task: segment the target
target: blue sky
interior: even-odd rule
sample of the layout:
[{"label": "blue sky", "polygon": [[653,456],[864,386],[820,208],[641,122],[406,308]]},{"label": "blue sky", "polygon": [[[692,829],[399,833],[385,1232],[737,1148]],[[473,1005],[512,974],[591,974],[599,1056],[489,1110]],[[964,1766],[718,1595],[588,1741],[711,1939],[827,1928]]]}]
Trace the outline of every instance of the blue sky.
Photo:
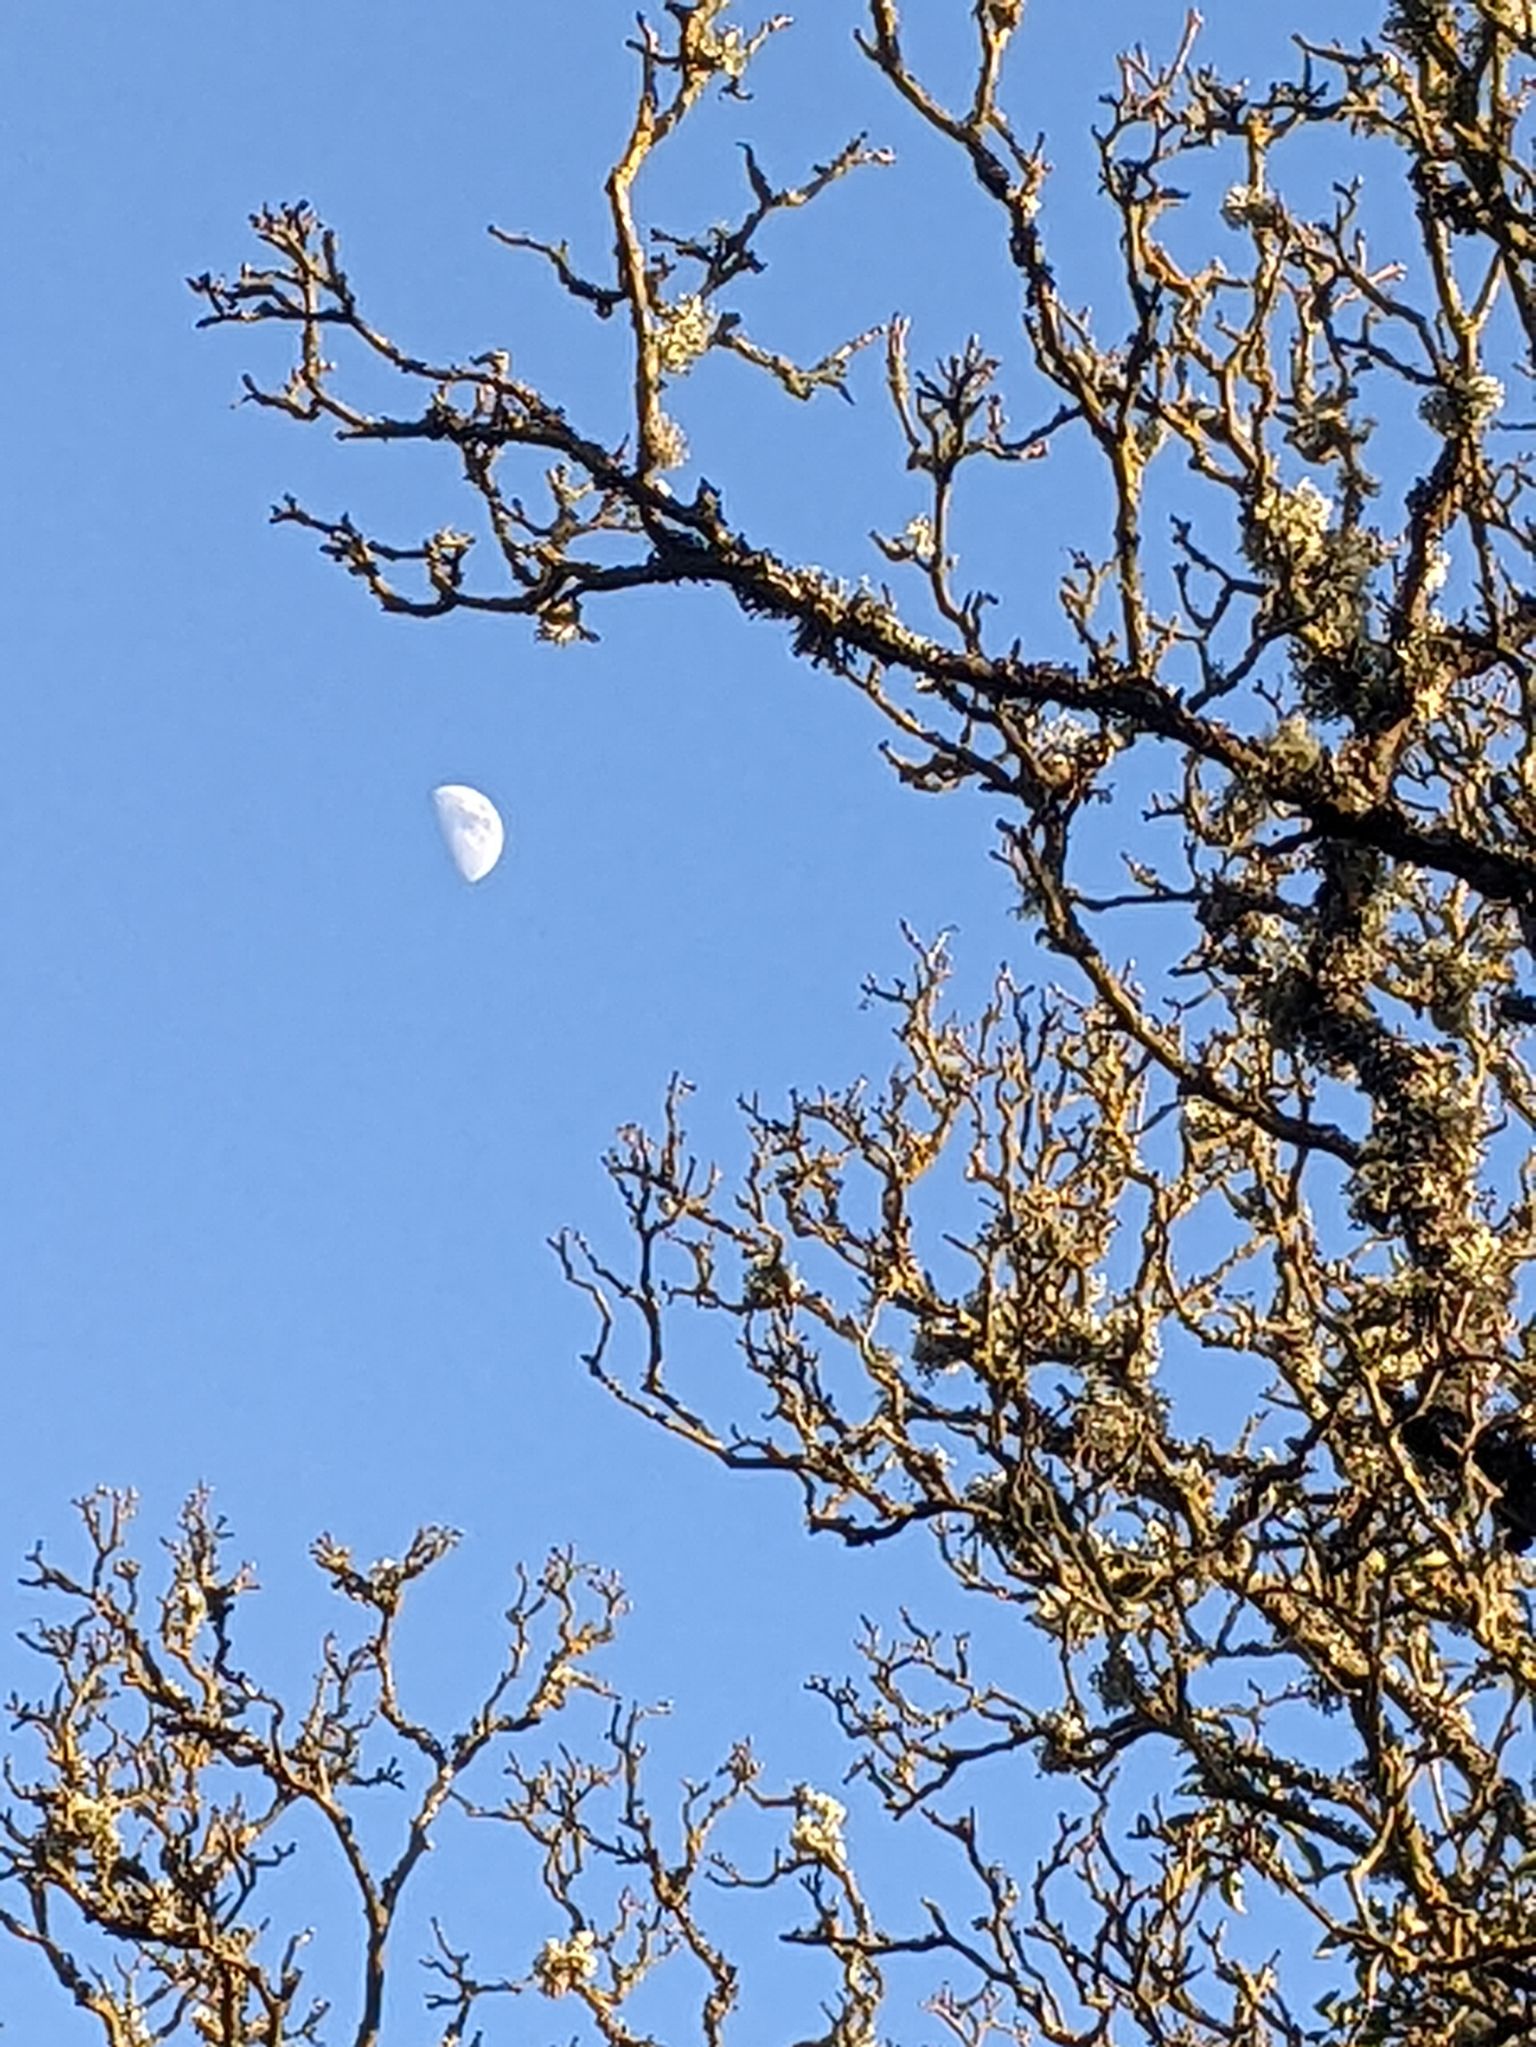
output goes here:
[{"label": "blue sky", "polygon": [[[855,1561],[799,1537],[790,1492],[721,1477],[608,1408],[576,1363],[588,1327],[543,1241],[568,1221],[620,1246],[599,1156],[618,1122],[652,1119],[674,1068],[693,1078],[700,1145],[739,1158],[733,1100],[885,1067],[884,1023],[858,1006],[861,977],[900,969],[899,923],[956,928],[961,993],[974,997],[1002,959],[1036,970],[994,864],[985,804],[919,799],[892,784],[864,709],[716,598],[652,596],[594,612],[600,647],[558,650],[515,623],[389,621],[266,508],[285,491],[408,538],[461,514],[448,470],[415,452],[365,458],[235,404],[241,370],[278,374],[280,336],[195,332],[185,275],[254,255],[243,221],[257,203],[307,196],[337,229],[366,305],[394,336],[430,354],[503,346],[598,433],[621,430],[623,338],[558,298],[538,264],[492,245],[486,223],[568,239],[591,270],[604,261],[600,181],[628,110],[630,8],[618,0],[468,0],[448,16],[395,4],[112,7],[23,0],[5,33],[4,551],[8,570],[0,1052],[7,1125],[0,1193],[9,1478],[0,1502],[2,1575],[36,1538],[71,1544],[70,1497],[102,1481],[139,1487],[146,1545],[205,1479],[261,1569],[271,1653],[297,1658],[320,1619],[303,1549],[326,1526],[369,1555],[398,1549],[418,1521],[452,1522],[468,1539],[431,1594],[432,1682],[452,1698],[456,1653],[480,1629],[489,1656],[513,1561],[565,1542],[624,1571],[637,1607],[614,1669],[631,1690],[680,1702],[658,1753],[670,1768],[707,1768],[736,1733],[756,1732],[775,1776],[802,1776],[834,1753],[802,1674],[844,1667],[856,1617],[935,1588],[920,1553]],[[741,303],[762,339],[810,355],[903,308],[920,362],[980,334],[1012,364],[1022,349],[995,222],[852,51],[852,0],[816,0],[758,69],[754,104],[716,108],[654,190],[657,219],[697,226],[740,205],[739,137],[788,178],[862,128],[899,153],[772,233],[770,274]],[[916,511],[872,356],[854,375],[858,404],[793,409],[737,362],[706,363],[676,403],[700,464],[756,538],[851,574],[878,566],[864,535]],[[1172,47],[1179,6],[1036,0],[1013,69],[1017,126],[1047,131],[1059,168],[1047,211],[1082,297],[1105,281],[1082,132],[1118,41]],[[1069,538],[1092,538],[1094,504],[1038,464],[971,516],[979,576],[1008,592],[1010,629],[1052,636],[1050,593]],[[428,792],[447,779],[485,787],[508,818],[509,854],[483,888],[461,886],[436,840]],[[92,2038],[23,1957],[0,1947],[0,2007],[15,2038]],[[1280,11],[1215,5],[1206,48],[1238,71],[1283,59]],[[932,1],[908,11],[942,81],[971,9]],[[7,1639],[30,1601],[0,1590]]]}]

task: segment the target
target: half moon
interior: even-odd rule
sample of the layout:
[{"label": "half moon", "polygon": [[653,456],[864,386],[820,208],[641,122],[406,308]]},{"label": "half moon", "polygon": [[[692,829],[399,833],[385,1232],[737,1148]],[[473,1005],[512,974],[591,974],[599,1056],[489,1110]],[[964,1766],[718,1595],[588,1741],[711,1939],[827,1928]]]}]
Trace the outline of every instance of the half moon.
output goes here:
[{"label": "half moon", "polygon": [[505,841],[504,824],[495,806],[483,793],[468,785],[448,784],[434,788],[433,799],[439,827],[448,851],[461,877],[473,885],[490,874],[501,856]]}]

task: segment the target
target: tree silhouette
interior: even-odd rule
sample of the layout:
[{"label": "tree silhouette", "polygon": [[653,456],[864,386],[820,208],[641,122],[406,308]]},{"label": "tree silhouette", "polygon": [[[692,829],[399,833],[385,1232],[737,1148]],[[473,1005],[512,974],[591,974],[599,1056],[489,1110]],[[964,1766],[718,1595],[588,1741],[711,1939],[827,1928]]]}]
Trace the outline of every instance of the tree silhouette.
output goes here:
[{"label": "tree silhouette", "polygon": [[[977,340],[918,370],[899,318],[799,363],[757,337],[750,296],[766,225],[884,157],[860,137],[786,185],[748,148],[741,210],[702,229],[644,220],[636,180],[709,93],[736,95],[778,18],[748,33],[719,0],[671,1],[638,28],[634,123],[607,176],[613,260],[589,270],[560,242],[495,231],[610,327],[633,404],[623,440],[603,439],[498,353],[428,362],[366,316],[333,232],[302,204],[256,214],[257,262],[194,282],[208,326],[278,326],[296,343],[286,380],[245,382],[254,403],[353,441],[440,445],[467,486],[474,522],[401,543],[289,499],[277,508],[392,613],[521,615],[556,645],[590,637],[602,600],[652,585],[718,588],[867,700],[905,784],[986,796],[1022,914],[1057,958],[1060,986],[1001,981],[974,1020],[945,1005],[945,948],[914,937],[907,975],[877,988],[898,1042],[889,1080],[750,1106],[751,1166],[734,1192],[689,1152],[679,1082],[655,1133],[622,1131],[608,1163],[635,1255],[617,1260],[570,1233],[557,1251],[596,1317],[587,1368],[619,1403],[734,1470],[784,1473],[811,1529],[857,1547],[925,1530],[964,1598],[1019,1621],[1027,1668],[917,1619],[860,1640],[861,1676],[823,1685],[861,1776],[895,1817],[959,1858],[969,1900],[874,1904],[844,1844],[842,1805],[813,1786],[770,1795],[743,1750],[659,1828],[642,1793],[640,1722],[615,1708],[597,1761],[523,1764],[526,1742],[568,1704],[617,1609],[617,1591],[560,1560],[512,1607],[513,1655],[467,1727],[447,1738],[411,1721],[395,1692],[391,1615],[444,1538],[362,1573],[330,1543],[318,1562],[368,1620],[356,1648],[333,1647],[294,1732],[229,1647],[237,1595],[203,1503],[190,1507],[157,1614],[140,1609],[116,1501],[87,1503],[92,1570],[35,1569],[66,1615],[35,1638],[54,1690],[18,1710],[43,1759],[12,1785],[6,1926],[39,1946],[109,2039],[319,2040],[293,1949],[267,1951],[251,1910],[292,1813],[312,1807],[352,1872],[368,1932],[356,2042],[378,2038],[386,1932],[406,1876],[472,1763],[510,1753],[511,1791],[494,1813],[537,1844],[560,1926],[523,1977],[482,1978],[444,1930],[429,1977],[446,2047],[526,1987],[577,2005],[609,2047],[640,2042],[632,2001],[673,1955],[695,1971],[698,2037],[725,2038],[740,1986],[717,1921],[734,1889],[800,1885],[806,1916],[786,1936],[827,1960],[826,2047],[874,2043],[890,1963],[928,1957],[934,2020],[957,2042],[1480,2045],[1536,2039],[1536,1814],[1531,1779],[1536,1349],[1526,1278],[1536,1246],[1536,1085],[1522,1035],[1536,1020],[1536,596],[1527,385],[1536,356],[1535,20],[1528,0],[1397,0],[1360,43],[1299,41],[1293,75],[1256,88],[1202,63],[1195,17],[1171,54],[1126,53],[1093,137],[1122,298],[1090,315],[1062,299],[1052,266],[1050,166],[1009,119],[1004,59],[1029,34],[1020,0],[944,10],[971,53],[968,91],[948,102],[909,60],[894,0],[868,0],[858,38],[894,106],[958,153],[1016,280],[1033,371],[1004,401],[998,359]],[[733,518],[731,482],[692,470],[673,396],[702,356],[724,351],[802,401],[842,392],[878,344],[893,431],[917,493],[875,538],[883,581],[788,558]],[[1068,655],[992,643],[989,594],[962,583],[954,508],[977,463],[1009,465],[1021,494],[1067,451],[1096,464],[1109,507],[1101,549],[1074,557],[1055,594]],[[1292,194],[1341,155],[1408,182],[1412,230],[1380,248],[1359,178],[1312,206]],[[369,1864],[348,1801],[384,1768],[413,1801],[399,1860]],[[679,1317],[705,1316],[742,1371],[697,1393],[673,1360]],[[1188,1411],[1213,1372],[1245,1391],[1243,1424],[1218,1438]],[[1269,1955],[1231,1926],[1243,1885],[1296,1935]],[[395,412],[347,394],[358,355],[415,395]],[[1099,886],[1090,842],[1130,814],[1121,883]],[[80,1957],[91,1929],[138,1963],[121,1981]],[[738,1819],[777,1835],[756,1863],[732,1845]],[[999,1792],[1006,1764],[1048,1799]],[[386,1735],[417,1775],[368,1753]]]}]

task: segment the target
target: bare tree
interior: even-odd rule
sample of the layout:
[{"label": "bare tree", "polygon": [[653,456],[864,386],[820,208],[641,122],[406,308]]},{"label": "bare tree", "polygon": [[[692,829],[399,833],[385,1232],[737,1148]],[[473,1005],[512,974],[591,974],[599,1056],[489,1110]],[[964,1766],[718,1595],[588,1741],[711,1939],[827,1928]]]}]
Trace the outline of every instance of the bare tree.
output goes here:
[{"label": "bare tree", "polygon": [[[851,686],[885,725],[902,780],[919,791],[971,788],[1000,810],[1020,910],[1059,957],[1062,986],[1000,985],[979,1019],[946,1008],[943,947],[915,941],[891,1006],[898,1063],[880,1090],[855,1086],[750,1107],[751,1169],[729,1194],[686,1141],[682,1085],[656,1134],[625,1130],[609,1162],[634,1242],[617,1260],[572,1234],[557,1243],[597,1317],[588,1367],[619,1402],[734,1469],[786,1474],[811,1527],[846,1544],[927,1529],[959,1589],[1025,1624],[1001,1662],[960,1632],[869,1632],[858,1680],[823,1684],[855,1757],[891,1814],[930,1831],[968,1874],[962,1906],[918,1898],[889,1922],[866,1898],[843,1845],[841,1806],[802,1786],[776,1802],[744,1754],[686,1794],[665,1849],[640,1794],[638,1722],[616,1717],[605,1759],[539,1771],[517,1760],[615,1611],[600,1580],[595,1623],[562,1561],[513,1606],[514,1654],[481,1709],[445,1742],[396,1700],[389,1619],[404,1580],[441,1546],[360,1574],[333,1546],[317,1552],[338,1589],[368,1610],[362,1642],[329,1652],[314,1702],[286,1736],[277,1703],[232,1666],[207,1513],[196,1503],[174,1550],[172,1586],[152,1628],[136,1608],[114,1507],[89,1506],[93,1571],[37,1563],[73,1617],[36,1639],[57,1689],[21,1716],[43,1738],[44,1775],[18,1786],[4,1865],[28,1902],[4,1923],[43,1950],[108,2039],[172,2038],[179,2024],[223,2045],[322,2036],[299,2014],[292,1954],[260,1967],[245,1932],[274,1827],[312,1804],[354,1872],[368,1930],[365,2012],[351,2038],[376,2038],[385,1937],[403,1879],[462,1774],[487,1746],[512,1747],[510,1799],[498,1810],[537,1841],[566,1927],[528,1979],[628,2047],[630,1997],[665,1954],[692,1957],[699,2034],[723,2038],[737,1975],[713,1930],[718,1890],[801,1882],[809,1916],[788,1935],[831,1964],[827,2047],[866,2047],[894,1957],[929,1958],[931,2012],[962,2047],[988,2041],[1495,2047],[1536,2038],[1536,530],[1525,381],[1536,362],[1531,0],[1398,0],[1358,45],[1300,39],[1291,77],[1256,88],[1201,62],[1194,15],[1176,49],[1132,51],[1094,134],[1122,301],[1090,315],[1059,295],[1049,245],[1049,165],[1009,118],[1004,71],[1021,0],[946,10],[973,53],[968,95],[947,103],[908,60],[894,0],[868,0],[859,41],[895,112],[950,144],[999,228],[1034,367],[1004,411],[997,359],[977,340],[926,371],[900,318],[798,364],[749,325],[768,224],[885,153],[860,136],[782,185],[750,149],[742,211],[724,226],[663,226],[642,218],[637,179],[712,92],[740,95],[752,59],[785,22],[735,27],[724,0],[669,0],[636,43],[634,124],[608,175],[613,259],[585,270],[563,242],[499,233],[612,323],[633,389],[625,436],[589,432],[508,356],[427,362],[364,315],[333,232],[305,206],[252,222],[263,254],[234,277],[195,280],[210,325],[276,324],[297,344],[281,384],[246,382],[255,403],[350,440],[440,443],[462,472],[477,530],[403,544],[288,500],[273,515],[315,535],[387,612],[522,615],[556,643],[590,637],[599,599],[651,585],[717,586]],[[843,391],[867,345],[882,342],[892,426],[924,501],[875,538],[890,585],[798,563],[732,519],[729,485],[669,482],[689,461],[669,407],[690,367],[711,350],[773,378],[790,399]],[[965,588],[953,538],[956,497],[975,466],[1076,450],[1098,465],[1113,509],[1101,550],[1076,557],[1056,592],[1073,659],[1036,659],[988,637],[988,593]],[[427,1772],[397,1860],[370,1874],[340,1788],[362,1783],[361,1704]],[[1321,212],[1287,196],[1320,157],[1407,180],[1412,212],[1402,246],[1368,233],[1370,186],[1338,183]],[[676,1318],[694,1313],[735,1344],[740,1401],[692,1393],[673,1363]],[[1130,787],[1146,816],[1113,892],[1084,881],[1084,842]],[[444,2042],[459,2041],[496,1992],[444,1938],[434,1963]],[[89,1976],[50,1914],[56,1901],[114,1940],[156,1987]],[[713,1833],[730,1811],[776,1813],[783,1837],[765,1865],[739,1861]],[[1244,1388],[1246,1419],[1222,1438],[1189,1421],[1213,1370]],[[1242,1887],[1301,1933],[1269,1955],[1232,1930]],[[1058,1792],[1033,1837],[996,1790],[1001,1764]],[[356,351],[416,395],[398,411],[347,396]],[[1054,1696],[1020,1677],[1017,1639],[1054,1650]],[[628,1887],[610,1913],[581,1891],[598,1869]],[[199,1792],[200,1771],[231,1772],[256,1793]],[[542,1664],[528,1646],[537,1611],[555,1631]]]}]

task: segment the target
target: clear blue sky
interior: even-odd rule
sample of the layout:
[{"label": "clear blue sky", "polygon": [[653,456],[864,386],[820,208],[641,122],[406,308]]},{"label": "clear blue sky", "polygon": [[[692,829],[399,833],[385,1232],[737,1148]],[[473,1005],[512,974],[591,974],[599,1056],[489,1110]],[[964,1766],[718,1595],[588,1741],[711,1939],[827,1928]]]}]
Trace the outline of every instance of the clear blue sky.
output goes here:
[{"label": "clear blue sky", "polygon": [[[4,34],[6,779],[0,816],[0,1074],[4,1103],[0,1308],[7,1447],[0,1539],[4,1576],[36,1537],[71,1544],[70,1497],[102,1481],[139,1487],[148,1545],[195,1481],[208,1480],[262,1570],[273,1653],[308,1645],[318,1619],[303,1548],[325,1526],[368,1555],[397,1550],[418,1521],[451,1521],[468,1539],[428,1597],[444,1695],[477,1628],[490,1657],[512,1563],[565,1541],[625,1572],[637,1605],[616,1670],[634,1691],[678,1700],[665,1764],[700,1770],[752,1731],[777,1778],[827,1771],[824,1717],[797,1689],[806,1670],[844,1668],[855,1617],[934,1587],[920,1553],[853,1561],[799,1537],[791,1492],[722,1478],[609,1409],[575,1361],[588,1327],[543,1244],[566,1221],[620,1244],[598,1157],[616,1123],[652,1117],[674,1067],[694,1078],[701,1143],[739,1157],[732,1100],[885,1067],[884,1024],[858,1008],[860,977],[900,967],[899,923],[957,927],[961,990],[973,996],[1003,957],[1031,972],[979,803],[921,800],[892,785],[863,709],[716,598],[656,596],[595,611],[601,647],[555,650],[518,624],[390,622],[266,508],[285,490],[409,537],[462,515],[446,462],[361,456],[234,403],[240,370],[279,371],[281,335],[195,332],[185,275],[255,254],[243,222],[258,203],[307,196],[333,225],[373,316],[415,349],[463,355],[499,344],[598,433],[621,430],[624,338],[561,301],[536,263],[491,245],[486,223],[566,237],[589,269],[605,260],[599,186],[629,103],[631,8],[620,0],[469,0],[449,12],[359,0],[143,7],[21,0]],[[755,103],[716,110],[656,203],[678,228],[736,211],[742,135],[786,178],[866,126],[901,157],[776,228],[769,276],[740,302],[761,338],[810,355],[901,307],[922,360],[981,336],[1017,363],[1017,316],[993,218],[852,51],[853,0],[815,0],[757,71]],[[757,538],[850,574],[879,566],[864,536],[915,512],[872,356],[854,376],[858,402],[793,410],[737,362],[709,363],[677,396],[698,461]],[[1120,41],[1170,48],[1183,10],[1165,0],[1036,0],[1013,67],[1017,127],[1047,130],[1060,170],[1047,213],[1087,297],[1104,254],[1082,133]],[[1092,507],[1037,465],[974,526],[982,579],[1007,589],[1015,623],[1051,633],[1049,595],[1068,539],[1092,537]],[[428,791],[448,779],[485,787],[508,818],[508,857],[479,890],[458,883],[435,836]],[[94,2038],[22,1957],[0,1947],[0,2009],[17,2041]],[[1240,71],[1282,59],[1285,12],[1217,1],[1207,51]],[[913,0],[914,35],[943,76],[972,11],[958,0]],[[1373,9],[1311,5],[1312,26],[1365,25]],[[0,1592],[6,1636],[31,1604]]]}]

